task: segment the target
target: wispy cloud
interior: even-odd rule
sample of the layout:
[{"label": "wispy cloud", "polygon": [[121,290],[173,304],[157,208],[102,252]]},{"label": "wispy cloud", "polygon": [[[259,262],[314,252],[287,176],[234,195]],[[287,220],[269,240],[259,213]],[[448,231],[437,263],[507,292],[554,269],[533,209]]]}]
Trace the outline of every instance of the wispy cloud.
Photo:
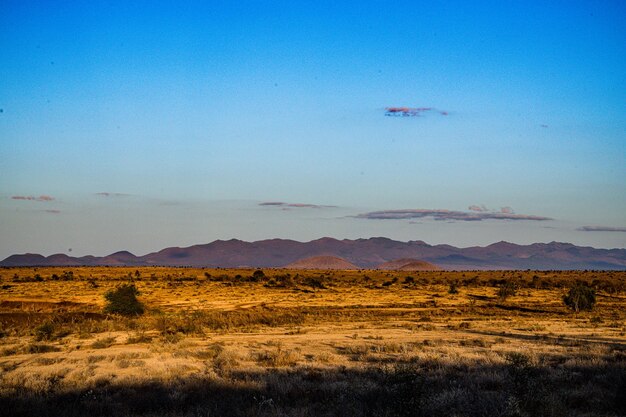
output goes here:
[{"label": "wispy cloud", "polygon": [[599,226],[583,226],[575,230],[587,232],[626,232],[626,227],[621,227]]},{"label": "wispy cloud", "polygon": [[430,107],[385,107],[385,116],[408,117],[418,117],[424,115],[425,113],[432,112],[437,113],[442,116],[448,116],[450,112]]},{"label": "wispy cloud", "polygon": [[105,197],[126,197],[130,195],[128,194],[120,193],[102,192],[97,192],[99,193],[95,193],[95,195]]},{"label": "wispy cloud", "polygon": [[364,213],[355,216],[356,218],[376,220],[398,220],[422,218],[432,218],[438,221],[472,221],[495,220],[523,220],[538,221],[553,220],[552,218],[541,216],[517,214],[505,211],[495,212],[474,210],[470,212],[458,211],[442,209],[404,209],[400,210],[387,210]]},{"label": "wispy cloud", "polygon": [[11,199],[16,200],[25,200],[32,201],[47,202],[55,200],[53,197],[46,195],[42,195],[38,197],[34,196],[25,196],[15,195],[17,196],[12,196]]},{"label": "wispy cloud", "polygon": [[484,205],[469,205],[468,210],[475,212],[486,213],[490,212],[491,213],[496,213],[513,214],[515,213],[513,209],[509,206],[503,207],[498,211],[489,209]]},{"label": "wispy cloud", "polygon": [[47,213],[54,214],[58,214],[62,212],[60,210],[52,209],[46,209],[48,210],[43,210]]},{"label": "wispy cloud", "polygon": [[327,205],[322,205],[303,203],[291,203],[275,201],[269,201],[267,202],[263,202],[259,203],[259,206],[269,206],[285,208],[334,208],[337,206]]},{"label": "wispy cloud", "polygon": [[468,210],[476,212],[487,212],[490,210],[484,205],[479,205],[481,206],[475,205],[470,205],[468,208]]}]

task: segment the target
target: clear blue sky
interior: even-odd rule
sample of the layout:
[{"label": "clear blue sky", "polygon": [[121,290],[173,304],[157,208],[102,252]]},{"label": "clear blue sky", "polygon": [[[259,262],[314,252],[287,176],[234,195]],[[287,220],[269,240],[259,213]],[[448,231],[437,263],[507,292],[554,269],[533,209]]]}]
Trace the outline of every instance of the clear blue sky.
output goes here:
[{"label": "clear blue sky", "polygon": [[[599,247],[626,247],[626,5],[620,1],[353,2],[231,1],[213,2],[56,2],[3,0],[0,9],[0,258],[19,252],[97,254],[125,248],[140,254],[167,246],[203,243],[219,238],[257,239],[279,237],[307,240],[327,235],[342,238],[378,236],[466,246],[504,240],[520,243],[557,240]],[[511,207],[518,218],[438,218],[423,214],[401,218],[372,218],[367,212],[397,210],[449,210],[466,214],[503,213],[502,207]],[[385,117],[386,106],[433,107],[416,117]],[[313,204],[320,207],[261,206],[266,201]],[[526,216],[547,217],[554,220],[526,220]]]}]

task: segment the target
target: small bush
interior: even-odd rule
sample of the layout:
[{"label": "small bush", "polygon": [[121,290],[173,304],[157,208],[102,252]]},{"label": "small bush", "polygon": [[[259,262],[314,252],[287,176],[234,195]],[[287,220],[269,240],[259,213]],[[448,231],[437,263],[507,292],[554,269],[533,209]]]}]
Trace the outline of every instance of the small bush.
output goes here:
[{"label": "small bush", "polygon": [[515,296],[517,292],[517,286],[515,283],[511,282],[506,282],[502,284],[501,284],[498,290],[497,294],[498,298],[500,301],[504,301],[510,296]]},{"label": "small bush", "polygon": [[105,338],[99,339],[93,342],[91,346],[92,348],[99,349],[107,348],[111,346],[115,343],[116,339],[115,337],[107,337]]},{"label": "small bush", "polygon": [[258,353],[256,358],[258,363],[268,366],[273,367],[282,367],[295,366],[301,358],[299,353],[293,350],[284,350],[280,348],[276,350],[270,351],[266,351]]},{"label": "small bush", "polygon": [[563,298],[565,305],[577,312],[582,311],[591,311],[596,303],[596,295],[594,289],[583,283],[576,283]]},{"label": "small bush", "polygon": [[456,294],[459,292],[457,286],[458,285],[456,281],[452,281],[449,285],[449,288],[448,293],[451,294]]},{"label": "small bush", "polygon": [[33,343],[26,346],[25,351],[26,353],[31,354],[39,353],[56,352],[60,351],[61,349],[55,346],[46,344],[38,343]]},{"label": "small bush", "polygon": [[35,341],[51,340],[53,336],[55,330],[54,326],[51,322],[47,322],[40,325],[35,328]]},{"label": "small bush", "polygon": [[252,275],[254,281],[258,281],[266,277],[263,271],[259,269],[256,269]]},{"label": "small bush", "polygon": [[134,284],[123,284],[115,289],[107,292],[104,296],[107,302],[104,311],[105,313],[109,313],[125,315],[127,316],[140,315],[144,313],[144,308],[141,302],[135,297],[141,293],[139,291]]},{"label": "small bush", "polygon": [[529,368],[531,365],[531,361],[529,356],[523,353],[519,352],[510,352],[505,355],[505,359],[508,365],[514,369],[518,369]]}]

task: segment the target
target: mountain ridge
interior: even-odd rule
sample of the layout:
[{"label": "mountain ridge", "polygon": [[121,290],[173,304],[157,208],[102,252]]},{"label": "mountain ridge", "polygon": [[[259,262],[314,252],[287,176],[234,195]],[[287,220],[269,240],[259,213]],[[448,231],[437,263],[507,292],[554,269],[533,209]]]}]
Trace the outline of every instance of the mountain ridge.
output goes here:
[{"label": "mountain ridge", "polygon": [[221,240],[184,247],[170,247],[140,256],[122,250],[103,257],[89,255],[80,257],[73,257],[60,253],[46,256],[31,253],[11,255],[0,262],[1,267],[24,266],[180,266],[207,267],[283,267],[300,260],[317,256],[333,256],[341,258],[361,269],[373,269],[386,262],[402,259],[413,259],[433,264],[444,269],[470,270],[475,269],[537,269],[541,270],[560,269],[595,269],[626,270],[626,249],[598,249],[587,246],[577,246],[570,243],[556,242],[522,245],[501,241],[485,246],[475,246],[460,248],[445,244],[431,245],[419,240],[404,242],[381,237],[339,240],[334,238],[325,237],[307,242],[276,238],[249,242],[237,239]]}]

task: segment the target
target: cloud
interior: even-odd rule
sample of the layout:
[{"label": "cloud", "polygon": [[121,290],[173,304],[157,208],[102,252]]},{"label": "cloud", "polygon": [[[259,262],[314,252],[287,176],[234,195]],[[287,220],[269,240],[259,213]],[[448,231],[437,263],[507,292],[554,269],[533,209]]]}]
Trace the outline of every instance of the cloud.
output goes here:
[{"label": "cloud", "polygon": [[62,212],[59,210],[53,209],[49,209],[44,211],[47,213],[56,214],[58,214]]},{"label": "cloud", "polygon": [[525,215],[503,212],[487,212],[479,211],[468,212],[440,209],[404,209],[402,210],[387,210],[364,213],[355,216],[356,218],[376,220],[398,220],[422,218],[432,218],[438,221],[472,221],[495,220],[525,220],[538,221],[553,220],[552,218],[532,215]]},{"label": "cloud", "polygon": [[95,195],[106,197],[125,197],[130,195],[128,194],[120,193],[102,192],[97,192],[99,193],[95,193]]},{"label": "cloud", "polygon": [[430,112],[435,112],[443,116],[448,116],[450,112],[430,107],[385,107],[385,116],[392,116],[413,117],[417,117],[421,116],[425,113]]},{"label": "cloud", "polygon": [[21,196],[17,195],[19,196],[12,196],[11,199],[16,200],[25,200],[32,201],[47,202],[56,200],[52,197],[47,195],[42,195],[38,197],[32,196]]},{"label": "cloud", "polygon": [[297,203],[293,203],[291,204],[287,204],[287,207],[302,208],[319,208],[324,206],[322,206],[313,204]]},{"label": "cloud", "polygon": [[626,227],[621,227],[599,226],[583,226],[575,230],[587,232],[626,232]]},{"label": "cloud", "polygon": [[262,202],[257,205],[262,206],[267,206],[282,207],[283,209],[290,208],[334,208],[337,206],[327,205],[320,205],[304,203],[290,203],[275,201],[269,201],[267,202]]},{"label": "cloud", "polygon": [[470,205],[468,208],[468,210],[476,212],[487,212],[489,211],[485,205],[477,206],[479,205]]},{"label": "cloud", "polygon": [[513,209],[512,208],[508,206],[504,207],[501,207],[500,211],[498,212],[489,209],[484,205],[470,205],[467,209],[474,212],[487,213],[489,212],[494,213],[513,214],[515,213]]}]

